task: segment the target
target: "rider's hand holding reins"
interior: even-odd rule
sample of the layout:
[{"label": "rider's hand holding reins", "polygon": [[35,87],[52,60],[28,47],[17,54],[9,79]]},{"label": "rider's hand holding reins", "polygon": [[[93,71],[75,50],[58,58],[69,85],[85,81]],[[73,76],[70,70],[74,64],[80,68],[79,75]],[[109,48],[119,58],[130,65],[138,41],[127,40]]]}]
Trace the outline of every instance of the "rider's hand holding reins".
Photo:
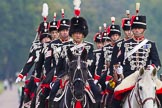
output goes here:
[{"label": "rider's hand holding reins", "polygon": [[26,76],[21,75],[23,74],[19,74],[15,82],[15,83],[19,83],[21,81],[25,81],[26,77]]}]

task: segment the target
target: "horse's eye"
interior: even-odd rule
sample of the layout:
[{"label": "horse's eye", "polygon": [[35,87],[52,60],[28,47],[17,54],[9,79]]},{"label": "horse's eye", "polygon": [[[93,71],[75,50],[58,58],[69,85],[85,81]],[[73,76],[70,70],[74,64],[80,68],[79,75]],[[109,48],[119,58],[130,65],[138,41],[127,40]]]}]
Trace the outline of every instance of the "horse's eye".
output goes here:
[{"label": "horse's eye", "polygon": [[139,89],[142,90],[142,86],[139,86]]}]

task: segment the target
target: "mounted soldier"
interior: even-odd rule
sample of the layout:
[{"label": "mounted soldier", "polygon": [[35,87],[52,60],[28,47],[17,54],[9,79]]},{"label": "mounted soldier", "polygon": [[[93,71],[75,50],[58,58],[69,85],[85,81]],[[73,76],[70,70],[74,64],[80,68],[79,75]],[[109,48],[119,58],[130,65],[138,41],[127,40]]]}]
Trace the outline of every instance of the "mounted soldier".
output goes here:
[{"label": "mounted soldier", "polygon": [[[75,12],[74,10],[76,16],[71,19],[71,24],[69,32],[69,34],[72,38],[74,40],[64,43],[64,44],[61,49],[61,55],[59,59],[58,64],[56,67],[56,75],[55,73],[56,80],[53,85],[52,88],[49,99],[53,101],[54,97],[55,98],[57,92],[60,88],[64,89],[62,87],[66,86],[68,79],[68,71],[67,73],[68,67],[68,62],[67,53],[67,49],[69,49],[74,53],[72,54],[76,55],[80,54],[83,50],[84,49],[86,49],[88,53],[87,56],[87,65],[89,70],[90,70],[93,57],[93,47],[92,43],[83,40],[85,39],[88,34],[88,27],[87,22],[84,18],[79,16],[80,14],[80,8],[76,6],[80,6],[81,5],[75,4],[77,2],[73,1],[75,2],[74,4],[76,5],[75,10]],[[93,92],[95,97],[91,97],[100,100],[100,93],[96,87],[96,85],[94,85],[92,77],[89,71],[89,79],[86,86],[91,89],[87,91],[89,92]]]},{"label": "mounted soldier", "polygon": [[[112,51],[116,41],[118,41],[121,35],[120,28],[120,26],[119,25],[115,25],[114,23],[115,21],[115,17],[111,17],[112,24],[109,28],[108,32],[106,33],[105,31],[104,34],[108,34],[109,38],[110,36],[111,42],[111,43],[107,45],[102,48],[102,51],[99,61],[96,72],[95,73],[94,79],[96,84],[98,81],[99,79],[102,86],[102,88],[104,91],[106,86],[105,84],[106,76],[109,75],[110,71],[109,73],[109,68],[111,59]],[[104,68],[104,72],[102,74],[102,72]]]},{"label": "mounted soldier", "polygon": [[100,31],[96,33],[94,37],[94,41],[96,46],[96,48],[93,52],[93,56],[94,54],[93,59],[92,66],[90,67],[92,67],[90,72],[94,72],[92,73],[91,73],[94,78],[94,74],[96,67],[97,69],[99,59],[100,57],[103,45],[103,40],[101,28],[102,30],[102,28],[100,25],[99,30]]},{"label": "mounted soldier", "polygon": [[114,80],[119,81],[118,83],[120,83],[120,82],[123,78],[123,75],[117,75],[114,69],[115,65],[116,66],[115,64],[117,63],[117,59],[120,53],[121,44],[125,41],[126,41],[132,38],[133,36],[133,34],[131,30],[131,23],[130,25],[131,21],[130,18],[130,14],[129,10],[126,10],[127,17],[126,18],[122,18],[122,25],[121,23],[124,34],[124,38],[119,40],[115,43],[115,45],[113,49],[112,56],[110,64],[110,75],[113,76],[115,75],[116,77],[116,79]]},{"label": "mounted soldier", "polygon": [[62,46],[64,42],[66,42],[70,40],[69,33],[70,21],[69,19],[65,19],[64,16],[64,9],[61,10],[62,14],[62,18],[61,21],[56,22],[56,21],[51,23],[55,25],[52,25],[51,30],[58,30],[59,35],[58,38],[58,39],[53,40],[48,46],[47,51],[45,55],[45,60],[44,64],[45,70],[45,77],[41,85],[42,91],[39,98],[40,102],[39,106],[41,106],[38,108],[45,106],[45,100],[48,95],[49,97],[50,89],[51,91],[50,87],[50,83],[54,81],[55,79],[54,75],[56,66],[58,62],[58,59],[60,55],[60,51],[56,50],[58,47],[58,49]]},{"label": "mounted soldier", "polygon": [[55,40],[59,38],[58,27],[58,21],[56,19],[56,13],[54,12],[53,20],[50,22],[50,26],[49,31],[51,35],[53,41],[54,40]]},{"label": "mounted soldier", "polygon": [[29,100],[32,100],[34,96],[33,94],[35,94],[35,91],[39,82],[41,81],[41,76],[43,72],[42,66],[40,69],[39,65],[40,57],[41,53],[44,49],[46,45],[44,44],[46,43],[50,41],[51,41],[51,35],[49,33],[49,22],[47,22],[48,10],[48,6],[45,2],[43,5],[43,10],[42,15],[44,19],[45,20],[41,23],[40,24],[38,28],[38,32],[36,36],[36,41],[35,39],[30,50],[29,58],[27,62],[22,70],[18,76],[17,80],[16,78],[16,83],[20,82],[24,77],[26,77],[27,74],[34,64],[35,64],[34,71],[33,71],[31,76],[28,81],[27,79],[25,82],[26,85],[25,85],[23,93],[24,91],[27,97],[28,95],[29,99],[23,100],[25,101],[24,103],[24,107],[28,107],[25,105],[31,105],[29,104],[25,104],[31,101]]},{"label": "mounted soldier", "polygon": [[[113,104],[114,108],[120,108],[121,101],[121,97],[124,93],[129,91],[132,90],[133,87],[137,79],[136,78],[138,77],[138,73],[137,73],[139,70],[140,68],[145,67],[145,68],[149,65],[154,64],[154,68],[155,66],[158,71],[160,69],[161,65],[155,42],[149,41],[151,40],[146,39],[144,34],[147,27],[146,24],[146,16],[140,15],[138,15],[139,9],[140,4],[138,2],[136,5],[136,15],[132,16],[131,23],[131,28],[134,35],[134,37],[122,43],[120,51],[120,54],[118,58],[117,63],[121,63],[116,70],[117,73],[120,74],[124,74],[124,77],[127,77],[115,88],[114,95],[115,96],[114,99]],[[158,79],[157,81],[158,85],[157,85],[157,93],[160,93],[160,91],[158,91],[161,87],[158,86],[162,86],[162,84],[158,84],[160,83]],[[137,72],[135,72],[136,70]]]}]

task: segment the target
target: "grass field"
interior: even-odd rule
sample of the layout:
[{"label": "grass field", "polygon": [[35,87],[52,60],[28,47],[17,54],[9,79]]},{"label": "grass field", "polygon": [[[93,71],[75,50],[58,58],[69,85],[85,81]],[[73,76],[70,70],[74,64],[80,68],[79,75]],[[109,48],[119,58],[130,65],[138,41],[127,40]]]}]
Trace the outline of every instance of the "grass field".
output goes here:
[{"label": "grass field", "polygon": [[3,83],[4,82],[0,81],[0,95],[3,91]]}]

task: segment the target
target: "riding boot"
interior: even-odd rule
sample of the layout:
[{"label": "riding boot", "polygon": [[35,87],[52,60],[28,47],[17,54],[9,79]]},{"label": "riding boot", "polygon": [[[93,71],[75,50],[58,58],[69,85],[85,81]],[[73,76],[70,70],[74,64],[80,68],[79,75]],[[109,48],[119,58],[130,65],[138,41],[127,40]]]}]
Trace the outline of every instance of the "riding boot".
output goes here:
[{"label": "riding boot", "polygon": [[46,96],[42,94],[40,94],[39,98],[39,102],[40,102],[38,106],[38,108],[45,108],[45,102]]},{"label": "riding boot", "polygon": [[121,104],[121,100],[117,100],[113,98],[112,103],[112,108],[122,108]]},{"label": "riding boot", "polygon": [[50,90],[49,88],[44,88],[43,92],[39,95],[39,99],[40,105],[39,103],[38,108],[45,108],[46,104],[46,102],[45,102],[47,97],[48,97]]},{"label": "riding boot", "polygon": [[107,99],[106,105],[107,107],[105,108],[112,108],[112,103],[113,93],[109,93]]},{"label": "riding boot", "polygon": [[49,100],[52,100],[52,102],[55,97],[58,90],[59,90],[60,82],[59,81],[61,80],[57,80],[57,82],[56,80],[52,88],[49,96]]},{"label": "riding boot", "polygon": [[59,90],[60,82],[59,81],[61,80],[56,80],[53,86],[52,87],[51,91],[49,95],[48,108],[54,108],[54,101],[53,101],[55,97],[58,90]]},{"label": "riding boot", "polygon": [[53,99],[51,100],[50,98],[48,101],[48,108],[54,108],[54,103]]},{"label": "riding boot", "polygon": [[157,96],[161,105],[161,107],[159,108],[162,108],[162,94],[157,94]]},{"label": "riding boot", "polygon": [[88,82],[90,86],[92,92],[94,96],[96,101],[99,102],[100,101],[102,97],[101,92],[99,86],[95,85],[93,80],[88,80]]}]

